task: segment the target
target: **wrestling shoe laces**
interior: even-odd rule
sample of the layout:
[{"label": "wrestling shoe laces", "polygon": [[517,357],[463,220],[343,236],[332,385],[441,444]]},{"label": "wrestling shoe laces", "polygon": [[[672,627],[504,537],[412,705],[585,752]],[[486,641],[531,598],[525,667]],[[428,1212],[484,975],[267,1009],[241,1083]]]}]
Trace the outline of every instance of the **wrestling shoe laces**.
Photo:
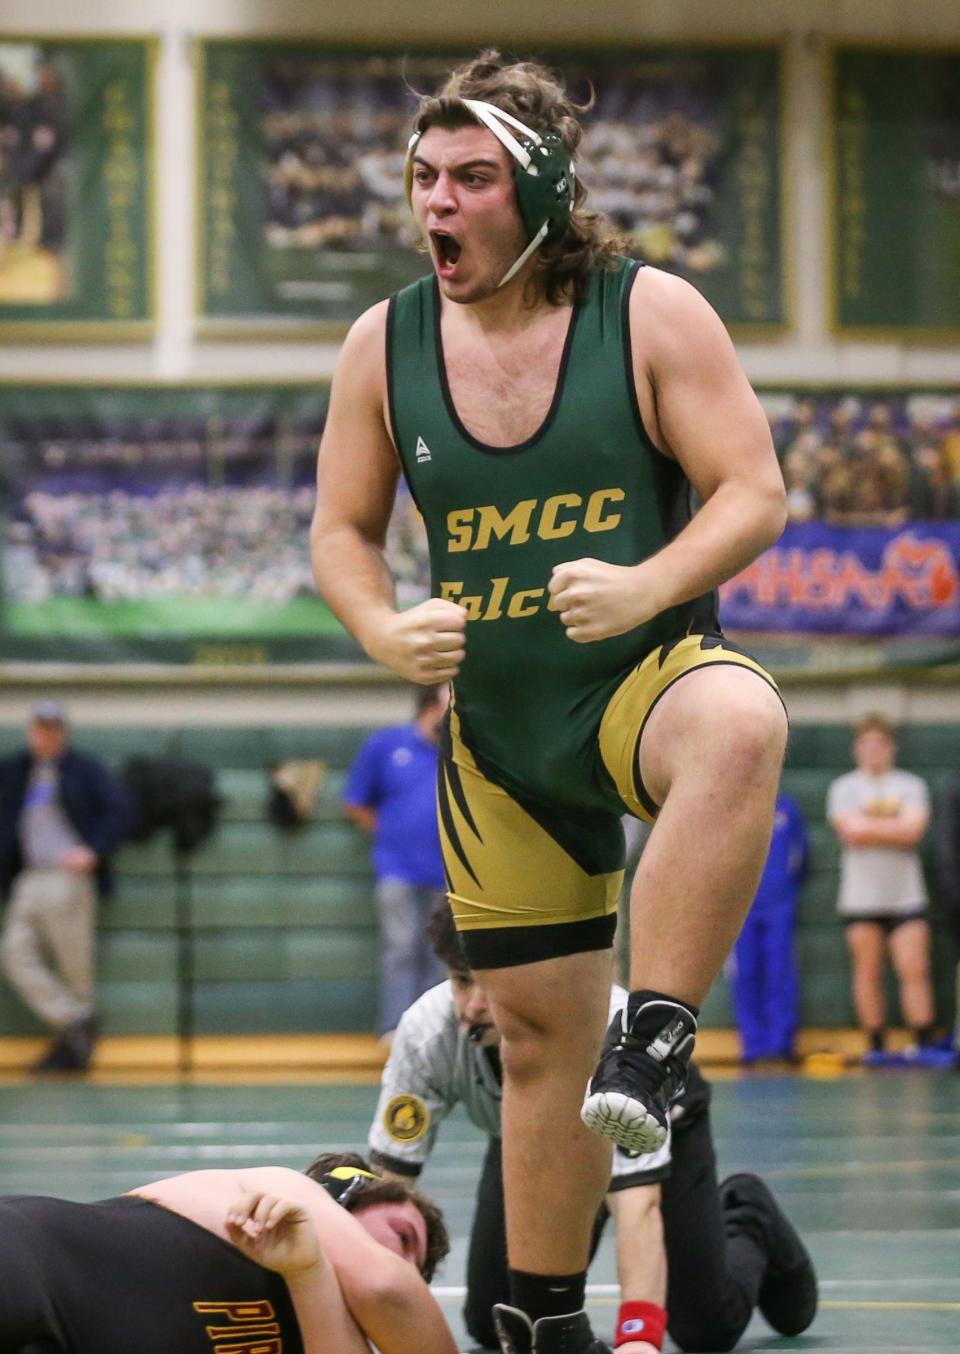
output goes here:
[{"label": "wrestling shoe laces", "polygon": [[559,1316],[541,1318],[533,1324],[524,1312],[504,1304],[495,1304],[493,1309],[495,1326],[500,1340],[502,1354],[612,1354],[610,1347],[594,1337],[587,1314],[583,1311]]},{"label": "wrestling shoe laces", "polygon": [[643,1003],[630,1021],[627,1008],[610,1023],[598,1067],[588,1086],[580,1117],[588,1127],[633,1154],[644,1154],[658,1150],[668,1137],[670,1104],[682,1093],[697,1029],[696,1019],[687,1009],[669,1000],[657,999]]}]

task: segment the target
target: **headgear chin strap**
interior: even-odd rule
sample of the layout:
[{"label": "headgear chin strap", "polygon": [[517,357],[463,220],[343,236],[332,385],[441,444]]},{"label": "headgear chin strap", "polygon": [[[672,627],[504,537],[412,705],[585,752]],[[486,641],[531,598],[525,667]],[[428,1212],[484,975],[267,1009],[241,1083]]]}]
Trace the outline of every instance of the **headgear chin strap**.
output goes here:
[{"label": "headgear chin strap", "polygon": [[[511,280],[534,252],[548,237],[562,233],[571,218],[576,177],[575,167],[558,134],[550,132],[541,135],[506,111],[492,104],[478,100],[462,99],[462,103],[476,119],[498,139],[515,161],[514,177],[521,220],[530,238],[528,245],[500,281],[498,288]],[[405,169],[405,184],[409,202],[412,192],[412,156],[423,133],[415,132],[409,141]],[[518,132],[519,137],[513,135],[510,128]]]}]

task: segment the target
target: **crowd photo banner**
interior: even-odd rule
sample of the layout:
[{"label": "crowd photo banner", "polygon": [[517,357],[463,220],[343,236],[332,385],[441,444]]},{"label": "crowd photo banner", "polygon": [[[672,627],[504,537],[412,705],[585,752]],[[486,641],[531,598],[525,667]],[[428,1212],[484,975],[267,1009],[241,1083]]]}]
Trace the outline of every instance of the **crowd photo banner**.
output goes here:
[{"label": "crowd photo banner", "polygon": [[[0,610],[0,660],[131,662],[157,660],[194,663],[359,660],[363,655],[314,592],[307,534],[315,500],[316,455],[329,395],[321,386],[32,386],[0,384],[0,486],[3,512],[2,603]],[[390,557],[402,603],[421,599],[429,590],[425,551],[412,545],[417,519],[408,494],[401,488],[390,533]]]},{"label": "crowd photo banner", "polygon": [[[289,335],[340,334],[361,311],[428,271],[403,192],[403,163],[418,91],[433,91],[465,53],[359,53],[306,42],[210,40],[199,45],[201,235],[197,287],[201,334],[284,332]],[[587,204],[607,214],[628,237],[634,254],[694,281],[730,325],[770,331],[787,323],[783,276],[781,122],[781,55],[778,48],[761,46],[536,53],[562,74],[575,100],[585,104],[581,175],[590,193]]]},{"label": "crowd photo banner", "polygon": [[956,338],[960,331],[960,53],[840,47],[832,53],[830,231],[833,247],[832,313],[835,330],[873,335]]},{"label": "crowd photo banner", "polygon": [[[2,592],[0,596],[0,661],[171,661],[197,664],[364,661],[364,656],[314,591],[307,538],[315,500],[316,454],[327,410],[328,390],[320,385],[25,385],[0,383],[0,506],[2,510]],[[926,664],[960,659],[960,390],[780,390],[760,391],[786,481],[789,522],[781,540],[720,591],[723,628],[777,668],[788,663],[813,671],[835,661],[841,643],[859,665]],[[387,537],[387,557],[402,608],[430,596],[431,580],[424,526],[402,480]]]},{"label": "crowd photo banner", "polygon": [[150,334],[153,306],[151,205],[153,162],[153,75],[156,43],[149,39],[72,39],[0,35],[0,339],[126,340]]},{"label": "crowd photo banner", "polygon": [[[960,660],[960,388],[954,390],[760,391],[786,482],[789,523],[778,543],[721,589],[721,619],[726,631],[756,635],[858,641],[860,662],[911,665]],[[825,655],[812,643],[801,661],[814,668]]]}]

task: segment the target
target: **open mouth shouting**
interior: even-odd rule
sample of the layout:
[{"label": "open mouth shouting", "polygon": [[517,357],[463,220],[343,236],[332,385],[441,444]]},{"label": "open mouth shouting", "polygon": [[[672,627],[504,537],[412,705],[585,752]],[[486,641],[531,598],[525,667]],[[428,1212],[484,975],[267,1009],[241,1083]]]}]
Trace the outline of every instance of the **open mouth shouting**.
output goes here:
[{"label": "open mouth shouting", "polygon": [[462,252],[462,246],[458,240],[448,232],[439,230],[431,230],[429,234],[436,272],[439,278],[446,279],[453,276]]}]

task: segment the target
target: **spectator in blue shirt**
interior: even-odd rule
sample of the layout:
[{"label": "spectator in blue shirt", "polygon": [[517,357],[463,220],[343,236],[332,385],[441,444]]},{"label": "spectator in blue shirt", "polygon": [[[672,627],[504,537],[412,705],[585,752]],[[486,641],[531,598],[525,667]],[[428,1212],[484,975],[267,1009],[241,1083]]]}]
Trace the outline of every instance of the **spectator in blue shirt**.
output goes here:
[{"label": "spectator in blue shirt", "polygon": [[760,1059],[792,1059],[799,1016],[799,980],[794,948],[794,935],[799,889],[807,872],[809,857],[808,831],[799,804],[782,792],[777,799],[772,838],[766,863],[754,902],[735,945],[730,970],[733,1006],[742,1041],[742,1061],[750,1064]]},{"label": "spectator in blue shirt", "polygon": [[427,922],[437,898],[444,895],[446,886],[437,822],[436,790],[439,731],[450,700],[447,686],[418,688],[414,722],[379,730],[365,740],[348,775],[342,796],[347,817],[372,836],[372,854],[381,937],[381,1002],[377,1033],[388,1043],[402,1014],[426,989],[443,980],[445,973],[434,954],[426,933]]}]

